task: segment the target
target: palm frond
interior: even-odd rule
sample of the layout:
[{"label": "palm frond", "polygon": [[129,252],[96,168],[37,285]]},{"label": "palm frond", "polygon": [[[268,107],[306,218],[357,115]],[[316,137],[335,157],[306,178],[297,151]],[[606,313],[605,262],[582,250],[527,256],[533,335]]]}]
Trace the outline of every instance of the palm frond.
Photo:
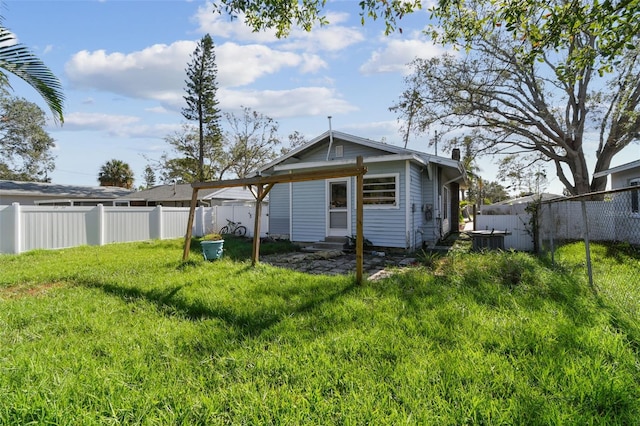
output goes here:
[{"label": "palm frond", "polygon": [[[5,28],[0,27],[0,68],[15,75],[29,84],[40,94],[54,114],[54,120],[64,123],[63,110],[64,96],[61,83],[48,67],[25,46],[17,42],[15,35]],[[6,82],[6,75],[4,79]]]}]

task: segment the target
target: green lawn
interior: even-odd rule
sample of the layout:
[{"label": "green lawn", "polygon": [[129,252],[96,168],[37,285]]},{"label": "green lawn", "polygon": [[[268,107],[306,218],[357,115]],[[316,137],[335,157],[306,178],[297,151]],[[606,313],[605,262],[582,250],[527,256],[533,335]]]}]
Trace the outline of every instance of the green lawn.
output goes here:
[{"label": "green lawn", "polygon": [[[174,240],[31,252],[16,256],[0,256],[0,424],[150,424],[294,424],[341,425],[578,424],[637,425],[640,418],[640,255],[632,249],[591,248],[599,255],[598,268],[615,268],[616,274],[628,279],[605,281],[592,291],[584,274],[581,244],[565,246],[557,253],[558,265],[521,253],[457,253],[441,259],[430,258],[433,267],[416,268],[357,287],[352,276],[313,276],[262,265],[250,267],[250,244],[233,240],[225,243],[225,258],[215,262],[204,262],[195,243],[190,260],[182,264],[182,240]],[[280,245],[264,245],[264,251],[278,250]]]}]

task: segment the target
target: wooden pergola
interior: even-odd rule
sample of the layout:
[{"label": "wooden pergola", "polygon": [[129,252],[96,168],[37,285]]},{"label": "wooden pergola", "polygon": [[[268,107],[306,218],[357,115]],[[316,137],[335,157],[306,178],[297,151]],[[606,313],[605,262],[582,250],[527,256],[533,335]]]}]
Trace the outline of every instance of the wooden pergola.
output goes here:
[{"label": "wooden pergola", "polygon": [[[198,190],[203,189],[234,187],[250,187],[256,199],[252,256],[252,267],[258,263],[260,242],[260,226],[262,202],[274,185],[278,183],[288,183],[356,176],[356,280],[358,284],[362,284],[363,266],[363,175],[368,171],[364,166],[362,156],[357,156],[356,166],[346,166],[327,169],[268,176],[257,176],[248,178],[206,182],[197,182],[192,184],[193,190],[183,253],[183,262],[188,259],[192,234],[192,228],[198,196]],[[253,187],[257,188],[255,193]]]}]

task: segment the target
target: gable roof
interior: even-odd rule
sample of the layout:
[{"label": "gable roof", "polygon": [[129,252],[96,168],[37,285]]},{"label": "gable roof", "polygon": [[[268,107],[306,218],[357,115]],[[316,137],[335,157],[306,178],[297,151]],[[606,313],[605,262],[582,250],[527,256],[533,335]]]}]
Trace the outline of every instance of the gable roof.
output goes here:
[{"label": "gable roof", "polygon": [[593,177],[596,178],[607,176],[612,174],[629,170],[636,168],[640,168],[640,159],[632,162],[628,163],[606,170],[595,173]]},{"label": "gable roof", "polygon": [[[259,169],[258,173],[262,173],[283,163],[290,159],[297,159],[306,153],[328,140],[337,139],[382,151],[380,155],[373,158],[377,161],[383,161],[385,153],[389,156],[387,160],[400,159],[412,159],[423,164],[434,163],[453,168],[458,169],[463,173],[462,167],[458,161],[449,158],[437,156],[430,154],[393,145],[375,141],[346,133],[333,130],[331,131],[326,131],[320,135],[301,146],[290,151],[284,155],[265,165]],[[333,160],[330,164],[347,163],[351,163],[356,160]]]},{"label": "gable roof", "polygon": [[48,183],[4,180],[0,180],[0,195],[27,196],[57,197],[74,199],[78,198],[113,199],[132,193],[133,191],[125,188],[110,186],[90,186],[68,185]]},{"label": "gable roof", "polygon": [[[121,197],[124,200],[155,202],[169,201],[176,202],[190,202],[193,194],[193,188],[191,184],[167,184],[165,185],[159,185],[148,189],[135,192]],[[217,199],[232,200],[255,201],[255,199],[249,190],[241,188],[227,188],[217,189],[202,189],[198,191],[198,200],[206,200]]]}]

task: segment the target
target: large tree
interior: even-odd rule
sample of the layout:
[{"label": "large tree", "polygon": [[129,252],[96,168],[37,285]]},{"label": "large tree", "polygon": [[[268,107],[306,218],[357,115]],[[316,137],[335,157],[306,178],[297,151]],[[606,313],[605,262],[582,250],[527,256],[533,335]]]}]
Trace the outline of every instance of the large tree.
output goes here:
[{"label": "large tree", "polygon": [[225,170],[230,170],[239,178],[246,177],[261,166],[274,159],[277,155],[276,149],[281,143],[277,134],[279,126],[272,118],[243,106],[241,115],[230,113],[225,114],[230,130],[226,134],[225,140],[227,157]]},{"label": "large tree", "polygon": [[[61,123],[64,123],[63,110],[64,96],[60,82],[57,78],[41,60],[37,57],[25,46],[17,42],[15,35],[8,29],[4,27],[2,19],[0,16],[0,68],[22,79],[34,88],[41,96],[45,101],[53,113],[55,119]],[[8,77],[4,72],[0,72],[0,86],[8,87]]]},{"label": "large tree", "polygon": [[101,166],[98,176],[98,180],[101,186],[114,186],[129,189],[133,188],[134,178],[134,174],[128,164],[120,160],[112,159]]},{"label": "large tree", "polygon": [[[605,189],[606,178],[591,179],[592,174],[609,168],[614,156],[636,139],[640,128],[640,59],[637,50],[625,51],[609,73],[599,73],[592,65],[569,62],[573,49],[588,45],[597,50],[598,38],[586,31],[576,35],[566,49],[546,50],[541,61],[530,62],[521,55],[529,40],[515,40],[498,27],[488,25],[485,32],[473,38],[471,50],[456,56],[450,55],[429,59],[417,59],[412,63],[413,73],[406,78],[406,89],[393,109],[402,117],[411,118],[405,131],[422,132],[435,125],[450,129],[465,129],[472,134],[477,151],[489,154],[534,154],[539,158],[553,163],[557,175],[569,194],[575,195]],[[590,141],[595,144],[594,154],[597,158],[593,169],[589,169],[586,156]],[[593,141],[588,140],[589,132],[596,135]],[[530,52],[537,46],[529,46]],[[487,10],[476,13],[491,13]]]},{"label": "large tree", "polygon": [[[484,32],[487,25],[499,25],[515,40],[528,40],[534,48],[518,52],[530,61],[544,56],[546,50],[566,47],[568,42],[585,30],[599,39],[599,63],[604,70],[626,50],[637,46],[634,38],[640,31],[640,0],[610,0],[602,1],[580,0],[526,0],[439,0],[429,9],[434,22],[428,32],[436,39],[444,43],[455,43],[469,47],[474,37]],[[243,16],[246,24],[255,30],[274,28],[279,37],[287,36],[293,25],[308,31],[315,25],[325,25],[330,23],[323,11],[327,0],[284,1],[276,0],[222,0],[215,3],[217,12],[225,12],[233,16]],[[402,29],[401,18],[422,8],[422,0],[363,0],[358,3],[362,24],[368,19],[385,21],[387,33]],[[593,64],[594,52],[591,46],[583,45],[575,48],[569,61],[584,64]],[[487,10],[491,12],[478,14],[477,10]]]},{"label": "large tree", "polygon": [[0,179],[47,182],[51,181],[48,174],[55,169],[54,158],[51,151],[55,146],[55,142],[44,129],[46,121],[44,112],[35,104],[24,99],[12,97],[1,97],[0,105]]},{"label": "large tree", "polygon": [[215,61],[215,53],[213,39],[207,33],[198,43],[191,57],[191,61],[186,70],[187,77],[186,82],[186,94],[184,98],[187,105],[182,111],[183,116],[188,120],[197,123],[198,133],[198,145],[196,169],[196,181],[205,181],[209,177],[205,171],[205,158],[208,151],[221,149],[221,135],[220,122],[221,114],[216,97],[217,91],[217,67]]},{"label": "large tree", "polygon": [[219,146],[210,144],[200,145],[198,127],[185,122],[181,129],[165,137],[165,141],[172,147],[172,151],[163,153],[155,168],[163,182],[193,183],[199,181],[208,181],[218,179],[226,157]]}]

